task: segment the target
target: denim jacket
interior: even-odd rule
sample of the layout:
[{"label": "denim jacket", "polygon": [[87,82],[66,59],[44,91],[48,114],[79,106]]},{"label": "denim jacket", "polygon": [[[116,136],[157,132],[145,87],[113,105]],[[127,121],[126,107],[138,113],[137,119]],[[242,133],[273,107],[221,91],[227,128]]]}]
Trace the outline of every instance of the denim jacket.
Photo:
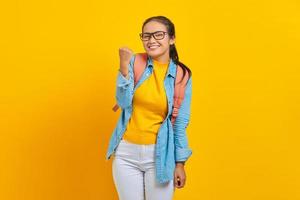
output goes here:
[{"label": "denim jacket", "polygon": [[[173,179],[174,177],[175,163],[181,161],[186,161],[191,156],[192,151],[189,147],[186,133],[186,129],[190,120],[190,114],[192,86],[192,78],[190,77],[187,83],[184,98],[173,126],[171,122],[171,118],[173,102],[174,88],[174,84],[176,73],[176,64],[171,58],[170,60],[168,68],[164,81],[164,86],[168,101],[168,113],[158,131],[155,149],[156,180],[160,183],[163,183]],[[122,138],[132,113],[132,102],[133,96],[136,90],[153,72],[153,61],[151,57],[148,57],[147,66],[135,87],[134,86],[133,63],[134,65],[135,53],[132,57],[128,66],[129,79],[126,79],[119,70],[117,78],[116,95],[117,103],[122,110],[116,125],[110,139],[106,155],[106,160],[108,160],[114,152]]]}]

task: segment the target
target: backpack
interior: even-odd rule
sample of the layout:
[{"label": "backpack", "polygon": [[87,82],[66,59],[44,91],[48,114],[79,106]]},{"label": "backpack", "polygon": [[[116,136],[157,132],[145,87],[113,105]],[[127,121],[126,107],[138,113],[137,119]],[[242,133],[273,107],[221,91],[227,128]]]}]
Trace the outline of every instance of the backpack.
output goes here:
[{"label": "backpack", "polygon": [[[181,79],[183,75],[183,71],[182,68],[177,65],[176,67],[177,69],[176,76],[174,84],[174,91],[172,116],[171,121],[173,125],[178,115],[178,111],[184,98],[185,91],[187,80],[188,82],[188,77],[187,75],[184,77],[182,82],[180,82]],[[134,62],[133,70],[134,76],[134,87],[141,77],[146,67],[147,61],[147,57],[148,59],[147,53],[137,53]],[[118,110],[119,106],[116,102],[116,105],[111,109],[115,112]]]}]

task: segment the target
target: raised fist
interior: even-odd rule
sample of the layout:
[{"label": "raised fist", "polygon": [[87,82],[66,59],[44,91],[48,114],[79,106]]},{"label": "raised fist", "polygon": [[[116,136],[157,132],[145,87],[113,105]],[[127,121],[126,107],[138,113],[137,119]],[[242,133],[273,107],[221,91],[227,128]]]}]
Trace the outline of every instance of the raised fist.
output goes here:
[{"label": "raised fist", "polygon": [[128,64],[130,63],[131,58],[133,55],[133,51],[130,49],[126,47],[123,47],[119,48],[120,65],[120,70],[124,72],[127,72],[128,68]]}]

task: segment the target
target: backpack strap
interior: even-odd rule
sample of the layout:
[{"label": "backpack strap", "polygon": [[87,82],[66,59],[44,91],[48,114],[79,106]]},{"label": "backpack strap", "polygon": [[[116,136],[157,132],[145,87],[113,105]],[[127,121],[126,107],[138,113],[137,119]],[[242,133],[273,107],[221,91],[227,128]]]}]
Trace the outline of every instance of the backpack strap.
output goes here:
[{"label": "backpack strap", "polygon": [[134,85],[135,87],[137,83],[141,77],[146,67],[148,57],[147,53],[137,53],[135,59],[133,68],[134,80]]},{"label": "backpack strap", "polygon": [[[178,117],[178,112],[184,98],[186,86],[186,84],[189,78],[187,71],[184,78],[183,75],[183,69],[177,65],[176,75],[174,88],[173,107],[172,115],[171,120],[172,124],[174,125],[177,115]],[[183,80],[181,82],[181,80],[183,76]]]},{"label": "backpack strap", "polygon": [[117,103],[113,106],[112,110],[115,112],[119,109],[119,105]]}]

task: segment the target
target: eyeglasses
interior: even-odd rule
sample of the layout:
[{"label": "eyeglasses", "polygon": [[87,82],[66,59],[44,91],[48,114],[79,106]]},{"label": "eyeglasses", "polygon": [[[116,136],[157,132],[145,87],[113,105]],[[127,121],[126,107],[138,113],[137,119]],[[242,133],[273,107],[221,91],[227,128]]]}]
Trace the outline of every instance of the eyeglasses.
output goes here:
[{"label": "eyeglasses", "polygon": [[154,39],[158,40],[162,40],[165,36],[165,34],[168,32],[162,31],[155,31],[157,32],[149,33],[140,33],[139,35],[142,41],[146,41],[150,40],[150,39],[153,34]]}]

